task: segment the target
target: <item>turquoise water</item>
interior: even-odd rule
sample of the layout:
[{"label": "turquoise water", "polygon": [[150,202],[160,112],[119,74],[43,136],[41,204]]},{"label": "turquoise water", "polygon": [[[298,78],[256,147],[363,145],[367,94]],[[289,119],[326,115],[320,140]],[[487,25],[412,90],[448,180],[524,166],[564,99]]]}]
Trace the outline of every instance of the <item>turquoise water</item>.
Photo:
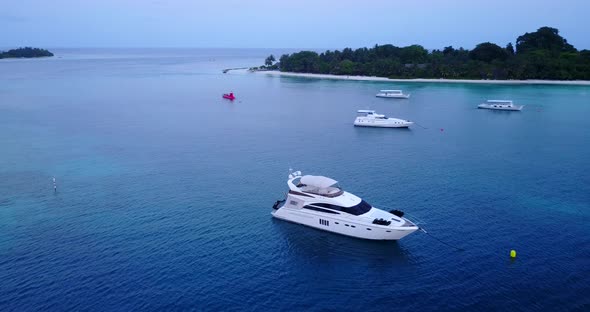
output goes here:
[{"label": "turquoise water", "polygon": [[[259,65],[268,54],[282,51],[258,50],[56,50],[58,58],[0,61],[0,311],[52,310],[417,310],[581,310],[590,306],[590,122],[590,86],[517,86],[363,82],[271,77],[243,72],[221,73],[223,68]],[[379,207],[403,210],[441,241],[466,249],[460,252],[420,232],[396,242],[372,242],[343,237],[270,218],[271,205],[284,195],[289,167],[338,179],[343,187]],[[368,109],[417,122],[410,130],[358,128],[352,126],[356,109]],[[489,98],[506,98],[527,106],[519,113],[476,110],[477,103]],[[374,98],[377,89],[399,88],[412,94],[411,100],[401,101]],[[221,99],[221,94],[232,90],[237,95],[234,103]],[[511,248],[518,252],[517,260],[508,259]],[[51,178],[56,176],[58,191],[54,193]]]}]

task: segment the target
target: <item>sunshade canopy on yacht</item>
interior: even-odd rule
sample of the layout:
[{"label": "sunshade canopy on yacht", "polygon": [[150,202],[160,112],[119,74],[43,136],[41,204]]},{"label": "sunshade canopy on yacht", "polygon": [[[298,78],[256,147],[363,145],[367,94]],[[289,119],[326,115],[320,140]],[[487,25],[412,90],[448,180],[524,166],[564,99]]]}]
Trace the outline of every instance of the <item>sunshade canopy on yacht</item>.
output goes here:
[{"label": "sunshade canopy on yacht", "polygon": [[496,103],[512,103],[512,101],[510,100],[487,100],[487,102]]},{"label": "sunshade canopy on yacht", "polygon": [[327,177],[322,176],[304,175],[306,176],[301,177],[300,182],[303,184],[323,189],[323,188],[327,188],[337,183],[337,181]]}]

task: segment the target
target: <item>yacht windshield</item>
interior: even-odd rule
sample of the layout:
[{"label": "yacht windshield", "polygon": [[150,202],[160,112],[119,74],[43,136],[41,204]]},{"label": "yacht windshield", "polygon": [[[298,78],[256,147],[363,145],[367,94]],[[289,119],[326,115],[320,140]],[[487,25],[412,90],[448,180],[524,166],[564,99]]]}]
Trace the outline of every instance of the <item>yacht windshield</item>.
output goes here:
[{"label": "yacht windshield", "polygon": [[354,215],[361,215],[368,212],[372,207],[370,204],[363,200],[360,200],[362,201],[358,204],[354,206],[350,207],[343,207],[341,206],[324,203],[316,203],[312,205],[330,209],[331,209],[348,213]]},{"label": "yacht windshield", "polygon": [[372,208],[370,204],[363,200],[361,200],[361,202],[355,206],[349,207],[344,208],[343,211],[354,215],[359,215],[363,214],[367,212]]}]

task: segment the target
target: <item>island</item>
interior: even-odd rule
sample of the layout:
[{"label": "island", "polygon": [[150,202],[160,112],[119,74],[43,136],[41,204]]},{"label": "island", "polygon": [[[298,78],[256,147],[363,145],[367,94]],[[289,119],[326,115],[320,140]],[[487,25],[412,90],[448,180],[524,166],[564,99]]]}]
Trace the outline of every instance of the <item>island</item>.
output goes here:
[{"label": "island", "polygon": [[37,48],[25,47],[23,48],[12,49],[7,51],[0,51],[0,59],[7,58],[29,58],[46,57],[50,57],[55,55],[48,50]]},{"label": "island", "polygon": [[341,51],[337,50],[318,53],[314,51],[305,51],[282,55],[276,64],[273,54],[265,60],[265,65],[250,69],[254,71],[278,71],[282,73],[317,74],[317,76],[380,77],[384,79],[500,80],[590,80],[590,50],[579,51],[560,35],[558,29],[549,27],[541,27],[537,31],[524,34],[516,38],[516,48],[509,42],[505,47],[489,42],[480,43],[471,50],[449,46],[442,49],[427,50],[421,45],[399,47],[389,44],[357,49],[346,48]]}]

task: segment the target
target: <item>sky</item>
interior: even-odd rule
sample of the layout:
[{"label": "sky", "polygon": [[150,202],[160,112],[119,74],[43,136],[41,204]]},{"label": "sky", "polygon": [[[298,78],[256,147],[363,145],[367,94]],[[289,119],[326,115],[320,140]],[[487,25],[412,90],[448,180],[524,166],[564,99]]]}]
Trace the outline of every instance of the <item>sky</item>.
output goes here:
[{"label": "sky", "polygon": [[273,0],[192,0],[22,0],[16,1],[0,0],[0,47],[32,46],[45,48],[106,47],[185,47],[340,49],[346,47],[358,48],[378,44],[393,44],[400,47],[418,43],[428,49],[442,48],[449,45],[471,49],[478,43],[489,41],[504,46],[526,32],[531,32],[543,26],[558,27],[561,35],[578,49],[590,49],[590,0],[496,0],[490,1],[468,0],[355,0]]}]

